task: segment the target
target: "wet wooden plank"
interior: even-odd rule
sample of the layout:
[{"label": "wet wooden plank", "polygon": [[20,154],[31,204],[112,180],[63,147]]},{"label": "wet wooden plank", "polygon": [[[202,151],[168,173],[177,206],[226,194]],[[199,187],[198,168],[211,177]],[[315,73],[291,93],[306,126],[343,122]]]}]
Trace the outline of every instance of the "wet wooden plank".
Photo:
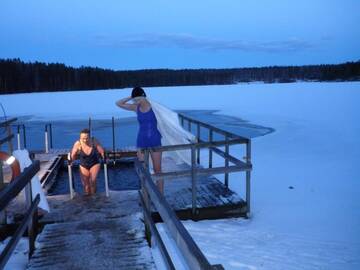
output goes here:
[{"label": "wet wooden plank", "polygon": [[[196,218],[217,218],[215,217],[222,218],[233,216],[240,216],[244,214],[244,208],[245,202],[240,196],[230,189],[228,188],[220,181],[213,176],[201,176],[196,178],[197,196],[197,207],[199,212],[203,212]],[[185,219],[194,218],[191,214],[192,198],[191,177],[182,177],[180,178],[164,180],[164,191],[165,197],[169,204],[177,213],[180,218]],[[177,164],[170,158],[164,158],[162,164],[162,168],[164,172],[168,172],[189,169],[189,166],[185,164]],[[153,217],[158,221],[157,217],[159,217],[157,213],[153,213]]]},{"label": "wet wooden plank", "polygon": [[110,191],[110,198],[101,193],[94,196],[77,196],[71,201],[67,195],[48,196],[52,212],[44,216],[39,222],[47,224],[38,238],[38,246],[30,261],[27,269],[143,269],[156,269],[151,253],[145,238],[142,212],[137,191]]}]

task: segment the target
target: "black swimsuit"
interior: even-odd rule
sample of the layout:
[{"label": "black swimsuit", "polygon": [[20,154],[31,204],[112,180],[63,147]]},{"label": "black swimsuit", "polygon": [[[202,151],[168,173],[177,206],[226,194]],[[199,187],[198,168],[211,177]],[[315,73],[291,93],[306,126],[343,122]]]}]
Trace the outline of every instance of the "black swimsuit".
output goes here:
[{"label": "black swimsuit", "polygon": [[98,152],[96,149],[95,145],[93,143],[92,149],[89,155],[86,154],[82,149],[82,148],[80,149],[78,155],[79,153],[80,165],[88,170],[95,165],[100,163]]}]

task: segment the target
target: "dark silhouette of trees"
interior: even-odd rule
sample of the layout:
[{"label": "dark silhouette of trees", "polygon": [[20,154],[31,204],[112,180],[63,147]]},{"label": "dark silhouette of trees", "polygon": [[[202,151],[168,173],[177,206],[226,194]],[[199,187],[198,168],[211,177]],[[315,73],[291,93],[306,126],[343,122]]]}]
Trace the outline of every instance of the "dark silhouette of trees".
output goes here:
[{"label": "dark silhouette of trees", "polygon": [[153,86],[174,86],[197,85],[232,84],[242,82],[263,81],[267,83],[281,82],[285,83],[299,80],[308,81],[339,81],[360,80],[360,61],[333,65],[284,66],[276,66],[252,68],[214,69],[183,69],[179,70],[167,69],[157,69],[116,71],[107,69],[88,67],[73,68],[59,63],[44,63],[38,62],[26,63],[18,59],[0,59],[0,94],[11,93],[38,92],[63,91],[70,90],[87,90],[121,88],[140,86],[148,87]]}]

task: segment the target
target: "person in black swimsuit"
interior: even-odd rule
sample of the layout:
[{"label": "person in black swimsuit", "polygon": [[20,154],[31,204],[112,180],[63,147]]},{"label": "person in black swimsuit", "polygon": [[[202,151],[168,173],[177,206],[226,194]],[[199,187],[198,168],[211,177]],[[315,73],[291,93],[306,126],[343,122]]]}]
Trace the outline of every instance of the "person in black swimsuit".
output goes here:
[{"label": "person in black swimsuit", "polygon": [[90,139],[90,133],[88,129],[83,129],[80,133],[80,140],[76,141],[72,149],[71,154],[71,159],[74,160],[78,157],[80,160],[80,174],[85,194],[90,195],[96,193],[96,180],[98,173],[100,169],[100,156],[104,159],[105,152],[103,148],[98,141],[94,138]]}]

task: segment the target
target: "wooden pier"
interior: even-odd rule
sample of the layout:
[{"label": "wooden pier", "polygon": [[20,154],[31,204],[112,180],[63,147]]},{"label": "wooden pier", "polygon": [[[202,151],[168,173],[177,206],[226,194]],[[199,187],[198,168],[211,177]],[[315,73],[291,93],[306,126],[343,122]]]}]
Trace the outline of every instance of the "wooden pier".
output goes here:
[{"label": "wooden pier", "polygon": [[[43,229],[37,240],[36,250],[34,244],[34,229],[38,226],[35,210],[39,200],[38,195],[31,205],[21,232],[16,232],[17,238],[0,261],[4,266],[18,238],[24,232],[26,224],[30,224],[31,241],[30,259],[27,269],[156,269],[149,245],[155,239],[167,269],[175,269],[171,258],[155,226],[155,222],[164,222],[189,269],[223,269],[222,265],[211,265],[179,220],[184,219],[191,219],[195,220],[245,216],[250,212],[250,173],[252,169],[251,158],[251,144],[250,140],[187,117],[180,114],[180,119],[183,126],[187,123],[188,130],[192,132],[192,125],[196,125],[197,142],[181,145],[171,145],[144,149],[145,161],[140,163],[135,157],[136,153],[134,148],[107,151],[105,164],[116,162],[123,158],[132,158],[137,175],[141,183],[141,190],[131,191],[108,191],[107,177],[105,177],[106,191],[90,197],[72,193],[63,195],[47,196],[51,211],[38,221]],[[51,149],[47,146],[45,152],[32,153],[41,183],[46,192],[56,180],[56,174],[70,149]],[[191,151],[191,164],[177,164],[170,158],[163,158],[162,173],[151,174],[149,167],[150,151],[177,151],[180,150]],[[2,210],[19,191],[24,188],[26,182],[29,187],[31,176],[26,174],[15,179],[15,182],[1,192],[12,195],[1,203]],[[245,173],[245,199],[241,197],[229,188],[229,173],[241,171]],[[239,159],[230,154],[230,145],[245,145],[243,158]],[[214,167],[213,157],[217,153],[224,161],[224,166]],[[208,165],[200,166],[202,150],[208,151]],[[154,183],[164,181],[164,193],[160,192]],[[201,138],[200,130],[206,128],[209,135],[207,139]],[[224,182],[220,181],[213,176],[217,174],[224,174]],[[214,140],[215,134],[223,136],[224,140]],[[105,172],[108,166],[104,166]]]}]

